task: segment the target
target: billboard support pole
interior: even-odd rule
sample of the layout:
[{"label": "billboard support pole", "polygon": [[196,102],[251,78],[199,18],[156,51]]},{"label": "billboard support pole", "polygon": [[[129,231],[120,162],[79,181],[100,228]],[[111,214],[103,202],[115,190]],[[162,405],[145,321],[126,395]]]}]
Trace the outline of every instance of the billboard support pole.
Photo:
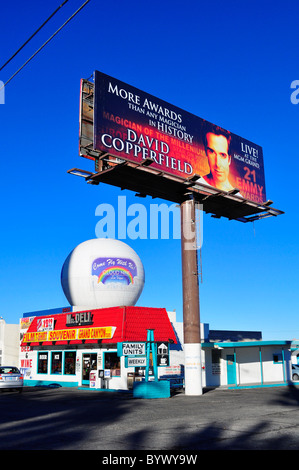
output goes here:
[{"label": "billboard support pole", "polygon": [[182,202],[180,206],[181,216],[181,246],[182,268],[183,304],[184,345],[185,355],[185,395],[202,395],[201,349],[200,324],[199,291],[197,263],[197,245],[195,211],[195,200],[191,197]]}]

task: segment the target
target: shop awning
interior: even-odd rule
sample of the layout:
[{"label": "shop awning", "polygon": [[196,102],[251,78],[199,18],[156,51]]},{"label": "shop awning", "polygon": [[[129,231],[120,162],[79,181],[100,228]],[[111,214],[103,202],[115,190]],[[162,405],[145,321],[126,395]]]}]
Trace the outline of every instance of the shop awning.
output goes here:
[{"label": "shop awning", "polygon": [[74,345],[83,344],[109,344],[128,341],[146,341],[148,328],[154,330],[155,341],[164,341],[177,343],[176,336],[165,308],[130,307],[114,307],[112,308],[97,309],[35,317],[23,337],[21,345],[26,346]]}]

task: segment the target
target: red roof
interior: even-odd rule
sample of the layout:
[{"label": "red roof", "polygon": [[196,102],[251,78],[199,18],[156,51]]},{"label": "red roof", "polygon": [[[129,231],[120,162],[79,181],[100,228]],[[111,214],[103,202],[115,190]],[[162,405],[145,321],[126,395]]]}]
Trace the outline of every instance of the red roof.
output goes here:
[{"label": "red roof", "polygon": [[[126,307],[118,307],[90,310],[83,311],[92,313],[92,324],[87,325],[81,324],[67,325],[67,315],[75,315],[84,312],[75,312],[58,314],[41,317],[35,317],[29,327],[26,333],[32,333],[40,331],[38,327],[42,319],[50,318],[54,318],[54,331],[62,331],[66,334],[75,329],[88,329],[111,327],[115,328],[112,337],[99,339],[84,339],[85,344],[98,343],[107,344],[130,341],[146,341],[148,329],[154,330],[154,337],[155,341],[172,341],[176,343],[176,336],[165,308],[130,307]],[[55,341],[43,340],[39,342],[30,342],[29,337],[24,336],[22,345],[26,345],[37,346],[42,344],[44,346],[51,345],[82,344],[82,339]]]}]

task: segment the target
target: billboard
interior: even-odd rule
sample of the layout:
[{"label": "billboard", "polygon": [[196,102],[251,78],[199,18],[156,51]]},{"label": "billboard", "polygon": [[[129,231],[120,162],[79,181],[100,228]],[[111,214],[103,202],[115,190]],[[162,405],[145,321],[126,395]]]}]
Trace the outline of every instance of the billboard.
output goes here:
[{"label": "billboard", "polygon": [[261,205],[266,201],[265,179],[262,147],[192,114],[136,88],[100,72],[96,71],[94,88],[93,147],[94,151],[110,155],[118,159],[137,163],[149,161],[150,167],[161,171],[161,174],[169,174],[180,178],[184,181],[193,177],[198,183],[227,192],[239,189],[238,196]]}]

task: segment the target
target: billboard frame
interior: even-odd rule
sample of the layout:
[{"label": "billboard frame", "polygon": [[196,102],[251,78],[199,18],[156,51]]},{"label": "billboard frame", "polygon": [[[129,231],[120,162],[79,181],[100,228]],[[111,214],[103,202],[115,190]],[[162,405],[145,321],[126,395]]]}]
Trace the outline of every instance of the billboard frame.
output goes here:
[{"label": "billboard frame", "polygon": [[224,191],[198,182],[199,175],[194,175],[188,178],[183,178],[176,175],[164,172],[156,168],[150,167],[154,160],[146,158],[140,162],[134,162],[115,157],[108,152],[99,151],[94,149],[94,83],[86,79],[82,79],[80,86],[79,147],[79,155],[95,162],[95,172],[88,171],[77,168],[69,169],[68,173],[83,177],[88,184],[97,185],[104,183],[135,192],[137,196],[149,196],[162,199],[180,204],[188,197],[192,196],[196,202],[202,204],[203,211],[215,218],[223,217],[245,223],[273,216],[284,214],[284,212],[272,207],[273,201],[269,200],[261,204],[239,196],[237,188],[230,191]]}]

